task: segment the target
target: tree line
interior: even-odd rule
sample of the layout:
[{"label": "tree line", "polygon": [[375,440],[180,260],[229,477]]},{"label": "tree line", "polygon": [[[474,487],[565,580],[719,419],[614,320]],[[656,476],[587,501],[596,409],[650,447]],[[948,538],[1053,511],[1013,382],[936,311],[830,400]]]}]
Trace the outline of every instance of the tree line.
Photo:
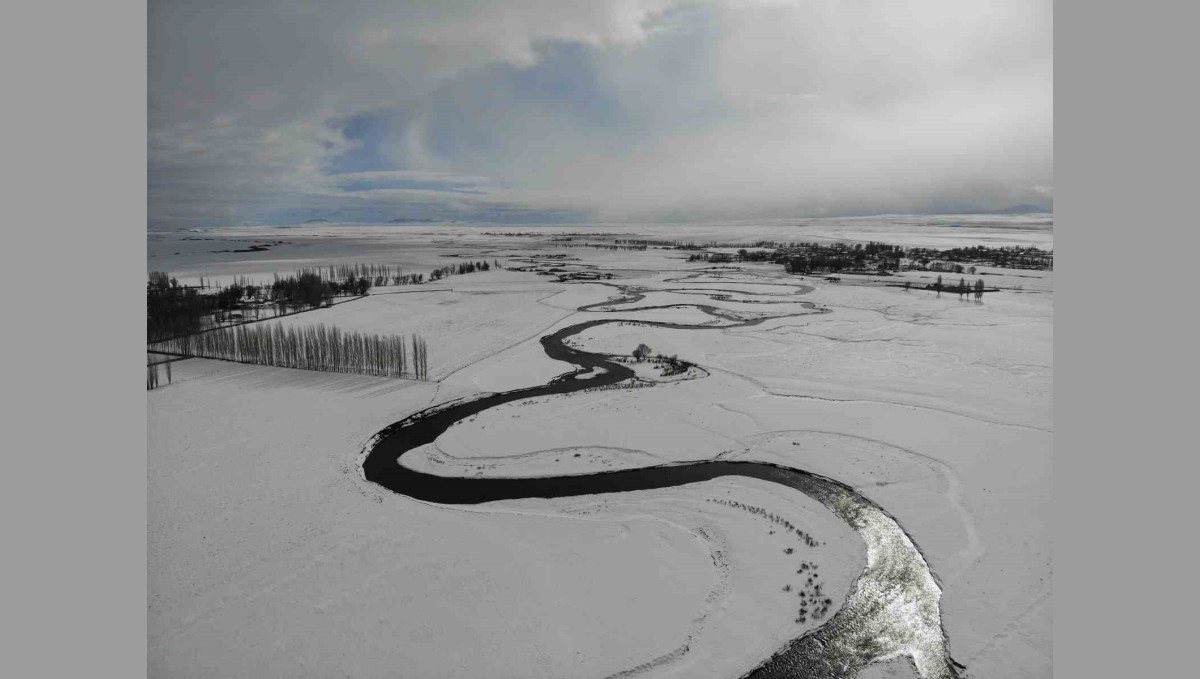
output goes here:
[{"label": "tree line", "polygon": [[301,309],[329,303],[335,296],[364,295],[372,286],[367,278],[348,278],[340,282],[326,280],[314,271],[304,270],[293,276],[280,277],[277,273],[273,282],[263,285],[250,284],[241,279],[212,293],[201,293],[198,287],[180,285],[178,280],[163,272],[150,272],[147,287],[147,342],[159,341],[172,337],[205,331],[211,327],[214,314],[250,308],[257,312],[264,305],[274,305],[278,314],[286,313],[288,309]]},{"label": "tree line", "polygon": [[804,243],[790,245],[775,252],[770,261],[783,264],[787,273],[800,274],[847,271],[878,272],[909,270],[925,270],[942,272],[975,274],[977,265],[987,265],[1005,268],[1040,269],[1053,270],[1053,253],[1033,247],[997,247],[979,246],[940,250],[929,248],[910,248],[871,241],[867,244],[825,243]]},{"label": "tree line", "polygon": [[930,265],[939,260],[950,262],[974,262],[1001,268],[1053,270],[1053,251],[1040,249],[1032,246],[1007,246],[1001,247],[971,246],[939,250],[927,248],[909,248],[906,255],[917,264]]},{"label": "tree line", "polygon": [[[784,265],[786,271],[793,274],[832,273],[843,271],[879,273],[909,269],[975,274],[975,264],[1009,268],[1053,270],[1053,252],[1030,246],[1013,246],[999,247],[979,246],[938,249],[899,246],[882,242],[846,243],[790,242],[785,244],[763,241],[753,246],[719,245],[726,248],[741,247],[736,254],[707,252],[692,253],[687,260],[717,263],[765,261]],[[749,247],[774,249],[753,251]],[[719,247],[714,242],[704,247]]]},{"label": "tree line", "polygon": [[900,270],[904,249],[900,246],[873,241],[866,244],[830,243],[807,243],[793,244],[775,252],[776,261],[783,263],[787,272],[794,274],[806,274],[816,272],[824,272],[835,273],[846,270],[857,270],[862,271],[872,269],[877,271]]},{"label": "tree line", "polygon": [[202,295],[196,288],[180,286],[177,280],[168,276],[165,272],[151,272],[147,288],[147,340],[152,341],[171,336],[195,332],[202,328],[203,320],[215,311],[217,299],[215,295]]},{"label": "tree line", "polygon": [[[961,278],[957,286],[951,286],[943,284],[943,277],[939,275],[935,283],[926,285],[924,289],[931,289],[936,291],[939,297],[942,291],[959,293],[960,299],[973,294],[976,301],[981,301],[986,288],[983,279],[977,279],[973,285],[967,285],[965,278]],[[911,288],[911,281],[905,281],[903,288],[907,291]]]},{"label": "tree line", "polygon": [[390,285],[413,285],[425,282],[425,275],[416,273],[405,273],[401,267],[383,264],[367,263],[358,263],[348,264],[344,263],[336,265],[306,269],[302,269],[296,273],[297,276],[306,273],[317,274],[322,280],[334,283],[344,283],[350,281],[366,280],[374,287],[382,287]]},{"label": "tree line", "polygon": [[[452,265],[436,269],[430,274],[430,280],[434,281],[457,274],[465,274],[472,273],[476,271],[486,271],[490,270],[491,266],[488,262],[484,261],[473,262],[469,261],[460,263],[456,266]],[[498,260],[495,265],[499,267]]]},{"label": "tree line", "polygon": [[337,295],[366,295],[373,285],[370,278],[350,276],[342,281],[326,279],[314,270],[302,270],[298,275],[281,277],[276,273],[274,282],[265,289],[266,299],[273,303],[287,307],[319,306],[330,301]]},{"label": "tree line", "polygon": [[385,335],[342,330],[322,324],[284,327],[277,323],[271,326],[245,325],[174,338],[154,344],[155,350],[173,354],[290,368],[391,377],[404,377],[428,380],[428,354],[425,340],[414,334],[408,343],[402,335]]},{"label": "tree line", "polygon": [[777,256],[775,251],[759,249],[751,250],[740,248],[735,254],[725,253],[704,252],[694,253],[689,256],[687,262],[700,261],[712,263],[750,262],[774,262]]},{"label": "tree line", "polygon": [[[214,317],[245,311],[252,312],[256,319],[261,311],[274,309],[276,315],[329,304],[338,296],[365,296],[372,288],[387,285],[419,285],[452,275],[501,268],[497,259],[492,265],[485,261],[467,262],[434,270],[428,278],[422,273],[405,273],[398,267],[374,264],[346,264],[300,269],[290,275],[275,274],[271,283],[255,284],[242,277],[223,287],[206,285],[203,276],[199,286],[182,285],[166,272],[155,271],[149,272],[147,287],[147,342],[160,341],[172,337],[206,331],[215,325]],[[215,292],[200,291],[215,287]]]}]

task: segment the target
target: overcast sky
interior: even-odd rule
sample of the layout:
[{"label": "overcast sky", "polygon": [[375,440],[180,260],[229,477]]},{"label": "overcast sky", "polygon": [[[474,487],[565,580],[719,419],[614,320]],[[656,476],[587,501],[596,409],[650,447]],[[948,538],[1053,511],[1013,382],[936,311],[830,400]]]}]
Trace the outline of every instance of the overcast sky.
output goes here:
[{"label": "overcast sky", "polygon": [[149,229],[235,224],[283,224],[319,218],[335,221],[385,221],[398,218],[538,222],[719,219],[906,212],[973,211],[1052,202],[1052,5],[1050,1],[998,0],[773,0],[716,2],[544,0],[401,2],[149,1],[148,148]]}]

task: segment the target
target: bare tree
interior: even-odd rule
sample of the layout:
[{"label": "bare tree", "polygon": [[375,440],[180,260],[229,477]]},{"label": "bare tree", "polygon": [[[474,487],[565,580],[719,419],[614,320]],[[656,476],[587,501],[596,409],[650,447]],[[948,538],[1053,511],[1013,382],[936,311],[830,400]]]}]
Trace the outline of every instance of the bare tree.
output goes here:
[{"label": "bare tree", "polygon": [[296,327],[244,325],[185,336],[157,343],[155,347],[168,353],[282,367],[396,377],[425,376],[425,341],[414,334],[412,339],[414,352],[413,366],[410,370],[403,337],[344,331],[318,323],[314,326]]}]

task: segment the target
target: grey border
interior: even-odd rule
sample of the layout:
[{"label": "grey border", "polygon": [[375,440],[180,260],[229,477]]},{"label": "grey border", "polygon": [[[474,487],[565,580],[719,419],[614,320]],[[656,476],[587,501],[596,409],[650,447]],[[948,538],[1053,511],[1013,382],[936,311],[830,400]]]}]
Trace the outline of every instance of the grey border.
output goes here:
[{"label": "grey border", "polygon": [[1194,516],[1196,435],[1183,436],[1183,427],[1196,423],[1195,366],[1195,302],[1187,298],[1193,266],[1195,179],[1195,12],[1185,3],[1110,3],[1075,0],[1055,4],[1055,194],[1056,248],[1054,529],[1054,669],[1059,677],[1174,677],[1194,674],[1196,616],[1193,532],[1185,523]]},{"label": "grey border", "polygon": [[[140,366],[141,289],[145,263],[146,4],[133,2],[25,4],[7,14],[13,19],[5,36],[6,122],[16,144],[5,151],[9,176],[3,253],[9,279],[38,282],[6,300],[3,519],[9,541],[5,546],[5,669],[14,676],[144,676],[146,667],[146,414]],[[1190,205],[1196,171],[1187,151],[1196,137],[1192,79],[1194,26],[1185,3],[1141,5],[1060,0],[1056,5],[1056,246],[1057,252],[1054,643],[1055,671],[1060,677],[1186,676],[1195,625],[1188,520],[1196,511],[1183,504],[1194,496],[1195,436],[1184,436],[1183,427],[1195,420],[1193,309],[1184,278],[1192,273]],[[80,290],[99,285],[122,292],[115,304],[86,305]],[[1137,243],[1179,247],[1180,259],[1151,258]],[[85,350],[63,339],[81,325],[89,330]],[[35,319],[37,331],[16,337],[12,319]],[[72,274],[46,282],[47,269]]]},{"label": "grey border", "polygon": [[[146,676],[146,407],[141,375],[146,203],[146,4],[123,2],[24,3],[6,7],[0,62],[4,71],[5,180],[2,258],[5,278],[17,287],[7,298],[2,345],[3,365],[3,522],[4,646],[3,675],[17,677]],[[109,293],[106,300],[88,293],[97,289]]]}]

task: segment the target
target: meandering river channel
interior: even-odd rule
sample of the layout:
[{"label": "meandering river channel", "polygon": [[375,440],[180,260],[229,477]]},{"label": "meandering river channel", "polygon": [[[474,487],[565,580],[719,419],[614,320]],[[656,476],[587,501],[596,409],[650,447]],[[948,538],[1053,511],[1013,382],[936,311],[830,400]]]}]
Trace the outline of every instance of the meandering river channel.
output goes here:
[{"label": "meandering river channel", "polygon": [[[695,325],[627,319],[592,320],[566,327],[540,339],[547,357],[576,365],[578,369],[542,385],[437,405],[403,419],[378,434],[362,462],[363,477],[394,492],[423,501],[452,505],[475,504],[503,500],[623,493],[700,483],[725,476],[743,476],[780,484],[814,498],[854,529],[866,543],[867,563],[842,608],[824,624],[787,643],[782,649],[742,676],[750,678],[837,679],[855,677],[866,665],[908,656],[923,679],[959,679],[964,667],[952,660],[941,620],[939,587],[919,549],[897,521],[876,504],[839,481],[797,469],[769,463],[727,460],[673,464],[591,474],[524,478],[452,478],[415,471],[400,463],[406,452],[432,442],[455,423],[493,407],[518,400],[577,391],[617,383],[634,377],[634,371],[606,355],[566,346],[565,339],[598,325],[620,322],[675,329],[707,330],[758,325],[769,318],[742,319],[732,312],[705,305],[686,304],[714,317],[729,322],[723,325]],[[645,297],[637,291],[626,293],[621,299],[580,307],[580,312],[636,302]],[[666,306],[620,309],[626,313]],[[575,379],[584,373],[594,373],[589,379]]]}]

